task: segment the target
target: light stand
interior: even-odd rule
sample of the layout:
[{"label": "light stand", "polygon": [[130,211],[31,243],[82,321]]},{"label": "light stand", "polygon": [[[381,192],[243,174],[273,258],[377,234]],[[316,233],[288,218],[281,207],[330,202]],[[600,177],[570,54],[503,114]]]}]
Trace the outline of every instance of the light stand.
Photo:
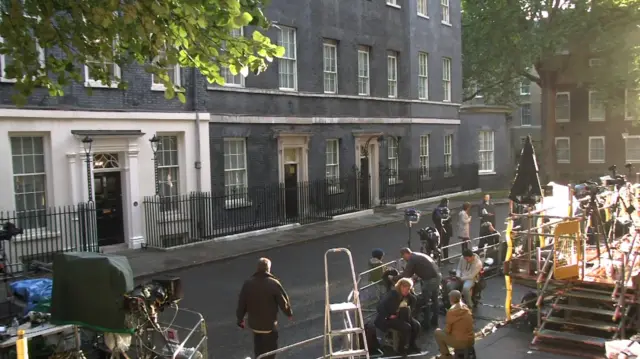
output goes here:
[{"label": "light stand", "polygon": [[89,136],[85,136],[82,141],[84,149],[86,160],[87,186],[88,184],[88,201],[93,202],[92,178],[91,177],[91,152],[93,139]]},{"label": "light stand", "polygon": [[413,225],[418,223],[420,219],[421,213],[420,211],[413,208],[409,208],[404,211],[404,215],[405,223],[406,224],[408,229],[409,229],[408,244],[407,248],[411,248],[412,231],[412,227]]},{"label": "light stand", "polygon": [[155,195],[158,196],[160,195],[159,181],[158,174],[158,166],[157,153],[159,146],[160,139],[158,138],[156,134],[154,134],[152,138],[149,140],[150,142],[153,154],[154,168],[154,175],[155,191]]}]

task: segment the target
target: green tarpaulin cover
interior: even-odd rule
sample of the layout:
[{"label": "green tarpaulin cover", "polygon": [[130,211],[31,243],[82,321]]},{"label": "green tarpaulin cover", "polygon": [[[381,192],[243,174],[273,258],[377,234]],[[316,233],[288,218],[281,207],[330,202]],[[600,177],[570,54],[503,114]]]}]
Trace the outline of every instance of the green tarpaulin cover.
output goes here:
[{"label": "green tarpaulin cover", "polygon": [[58,254],[54,257],[53,268],[53,284],[51,310],[51,322],[55,324],[72,324],[90,328],[97,331],[106,332],[129,333],[133,331],[125,326],[125,317],[126,313],[123,307],[123,295],[134,288],[134,280],[133,273],[127,258],[123,256],[96,253],[71,252]]}]

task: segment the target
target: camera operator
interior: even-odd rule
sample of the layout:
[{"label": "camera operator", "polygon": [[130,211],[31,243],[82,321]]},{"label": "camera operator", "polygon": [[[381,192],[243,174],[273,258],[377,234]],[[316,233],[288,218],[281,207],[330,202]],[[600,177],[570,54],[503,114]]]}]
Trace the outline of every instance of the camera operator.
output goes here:
[{"label": "camera operator", "polygon": [[[256,273],[244,283],[238,299],[237,316],[237,323],[240,328],[245,328],[244,316],[248,314],[248,326],[254,333],[254,354],[256,358],[262,354],[276,350],[278,346],[277,315],[279,309],[292,320],[292,311],[288,295],[277,278],[271,274],[271,261],[266,258],[260,258],[258,264]],[[269,355],[266,359],[274,359],[276,355]]]},{"label": "camera operator", "polygon": [[450,209],[448,208],[449,202],[448,198],[443,198],[440,203],[432,213],[432,220],[436,229],[437,229],[440,235],[440,243],[442,254],[443,259],[448,259],[448,248],[451,236],[453,231],[452,224],[452,219],[450,213]]},{"label": "camera operator", "polygon": [[481,224],[488,221],[495,227],[496,223],[495,209],[496,209],[494,204],[491,200],[491,196],[487,192],[484,197],[479,207],[478,212],[480,223]]}]

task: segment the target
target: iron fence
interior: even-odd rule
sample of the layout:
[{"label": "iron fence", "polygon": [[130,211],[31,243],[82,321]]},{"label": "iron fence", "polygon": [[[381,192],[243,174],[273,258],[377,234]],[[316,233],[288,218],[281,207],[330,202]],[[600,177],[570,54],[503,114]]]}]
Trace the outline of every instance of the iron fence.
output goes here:
[{"label": "iron fence", "polygon": [[387,169],[383,171],[381,177],[380,196],[382,204],[394,204],[422,199],[455,192],[476,189],[479,185],[478,165],[474,163],[450,167],[439,167],[424,169],[409,169],[396,171]]},{"label": "iron fence", "polygon": [[9,240],[1,241],[2,253],[4,260],[4,266],[1,270],[6,274],[17,274],[26,269],[32,260],[48,263],[53,261],[54,254],[61,252],[73,251],[98,252],[96,213],[95,205],[91,202],[75,205],[43,208],[31,211],[0,211],[0,225],[10,222],[22,229],[22,233],[14,236]]}]

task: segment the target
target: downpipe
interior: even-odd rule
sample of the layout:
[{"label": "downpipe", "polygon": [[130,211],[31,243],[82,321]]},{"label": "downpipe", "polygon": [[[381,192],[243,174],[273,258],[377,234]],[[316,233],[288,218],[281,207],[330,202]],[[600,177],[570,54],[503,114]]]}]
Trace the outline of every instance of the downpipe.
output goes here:
[{"label": "downpipe", "polygon": [[194,66],[192,69],[192,110],[195,114],[195,134],[196,138],[195,143],[195,158],[194,167],[196,171],[196,191],[201,193],[202,187],[201,168],[202,164],[201,151],[201,132],[200,128],[201,124],[197,103],[198,97],[197,74],[197,70]]}]

